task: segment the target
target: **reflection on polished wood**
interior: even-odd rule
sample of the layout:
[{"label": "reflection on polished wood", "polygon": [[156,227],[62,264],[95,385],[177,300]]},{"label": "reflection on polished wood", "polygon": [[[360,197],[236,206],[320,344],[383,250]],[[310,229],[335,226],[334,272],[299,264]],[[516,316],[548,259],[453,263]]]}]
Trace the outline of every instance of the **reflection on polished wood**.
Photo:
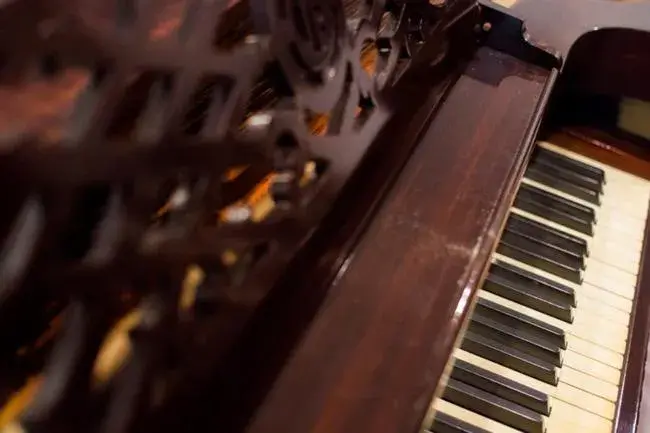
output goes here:
[{"label": "reflection on polished wood", "polygon": [[[388,431],[414,431],[418,429],[467,313],[468,302],[480,281],[511,200],[512,193],[532,146],[531,130],[536,123],[534,105],[527,102],[543,100],[554,79],[551,72],[491,49],[481,48],[451,91],[397,182],[371,224],[343,273],[326,295],[325,308],[309,327],[307,337],[297,349],[248,428],[249,432],[294,431],[323,432],[365,430]],[[299,403],[302,409],[297,411],[285,402],[308,390],[311,398]],[[441,152],[440,143],[454,143]],[[467,124],[478,125],[478,130],[463,128]],[[471,107],[466,104],[467,95],[473,95]],[[369,413],[382,414],[375,419]]]}]

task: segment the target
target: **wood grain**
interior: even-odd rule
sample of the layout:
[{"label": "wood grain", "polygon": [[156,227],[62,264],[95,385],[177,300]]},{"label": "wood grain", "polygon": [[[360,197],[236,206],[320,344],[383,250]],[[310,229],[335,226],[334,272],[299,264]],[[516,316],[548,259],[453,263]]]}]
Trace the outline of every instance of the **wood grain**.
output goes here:
[{"label": "wood grain", "polygon": [[629,141],[617,137],[609,133],[590,127],[572,127],[564,128],[564,133],[556,133],[550,137],[550,141],[569,150],[579,153],[624,171],[646,179],[650,179],[650,149],[635,145]]},{"label": "wood grain", "polygon": [[642,394],[645,390],[646,396],[650,391],[650,383],[644,383],[645,364],[648,345],[648,339],[650,337],[650,210],[646,222],[642,257],[636,295],[630,323],[630,332],[625,362],[622,371],[621,386],[615,422],[614,433],[633,433],[637,431]]},{"label": "wood grain", "polygon": [[481,48],[450,93],[400,178],[341,274],[330,289],[318,314],[247,429],[250,433],[283,432],[416,432],[436,387],[500,229],[517,183],[530,151],[537,122],[536,103],[545,98],[554,74],[488,48]]}]

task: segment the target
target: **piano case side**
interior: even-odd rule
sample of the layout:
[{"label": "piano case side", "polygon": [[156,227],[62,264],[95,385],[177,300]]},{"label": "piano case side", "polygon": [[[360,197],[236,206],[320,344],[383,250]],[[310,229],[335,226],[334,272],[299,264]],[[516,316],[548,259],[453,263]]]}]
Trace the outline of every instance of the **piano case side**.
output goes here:
[{"label": "piano case side", "polygon": [[403,172],[357,248],[328,292],[320,310],[246,431],[255,433],[278,432],[414,432],[418,430],[442,374],[498,236],[529,156],[542,112],[556,76],[553,72],[487,47],[480,48],[451,91]]},{"label": "piano case side", "polygon": [[647,400],[650,392],[650,383],[644,383],[645,370],[648,341],[650,337],[650,211],[649,209],[645,230],[640,272],[630,324],[630,334],[626,351],[625,362],[623,366],[614,429],[614,433],[632,433],[645,431],[638,429],[640,409],[643,397]]}]

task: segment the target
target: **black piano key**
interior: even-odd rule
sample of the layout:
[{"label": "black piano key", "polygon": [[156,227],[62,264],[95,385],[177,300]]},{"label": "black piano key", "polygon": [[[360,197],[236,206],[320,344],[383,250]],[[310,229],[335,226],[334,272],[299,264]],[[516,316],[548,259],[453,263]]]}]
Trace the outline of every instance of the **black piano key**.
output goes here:
[{"label": "black piano key", "polygon": [[484,298],[478,298],[474,311],[492,319],[508,325],[517,330],[534,335],[551,343],[555,344],[564,349],[567,349],[567,340],[564,330],[501,305]]},{"label": "black piano key", "polygon": [[453,379],[449,379],[443,394],[443,399],[497,421],[528,433],[544,433],[544,419],[542,415],[507,400],[498,397],[489,393]]},{"label": "black piano key", "polygon": [[557,247],[543,239],[537,238],[533,235],[524,233],[516,229],[511,229],[507,227],[502,236],[523,248],[533,248],[535,253],[536,252],[546,257],[550,261],[562,263],[563,265],[577,270],[581,270],[585,268],[585,263],[583,255],[574,253],[570,251],[566,251]]},{"label": "black piano key", "polygon": [[490,274],[502,277],[519,286],[524,286],[550,301],[568,305],[573,307],[577,306],[575,290],[572,288],[516,266],[496,259],[490,267]]},{"label": "black piano key", "polygon": [[541,147],[537,147],[533,159],[543,161],[550,164],[554,164],[565,169],[593,179],[600,184],[606,184],[606,179],[604,171],[601,169],[577,160],[576,160]]},{"label": "black piano key", "polygon": [[518,191],[518,195],[522,195],[525,199],[534,201],[538,203],[553,207],[555,209],[574,216],[590,223],[595,224],[597,221],[594,209],[571,200],[565,198],[532,185],[522,183]]},{"label": "black piano key", "polygon": [[601,195],[603,191],[603,184],[597,180],[593,178],[557,165],[544,159],[535,159],[535,158],[530,161],[529,167],[533,167],[537,170],[544,172],[585,189],[593,191]]},{"label": "black piano key", "polygon": [[522,184],[515,198],[514,205],[518,208],[545,218],[564,226],[588,235],[593,235],[593,227],[596,222],[595,212],[591,207],[581,205],[538,188],[526,184]]},{"label": "black piano key", "polygon": [[537,293],[534,286],[527,286],[515,281],[511,281],[499,276],[493,275],[488,275],[482,288],[487,291],[544,313],[568,323],[573,323],[574,315],[573,307],[567,302],[561,303],[547,297],[542,293]]},{"label": "black piano key", "polygon": [[515,198],[513,206],[516,208],[544,218],[560,225],[590,236],[593,236],[594,229],[592,223],[580,219],[542,204],[526,200],[517,195]]},{"label": "black piano key", "polygon": [[507,228],[503,233],[501,240],[535,254],[543,257],[552,263],[558,263],[564,267],[573,269],[577,271],[584,269],[585,265],[584,257],[558,248],[542,239],[538,239],[530,235],[521,233],[516,230],[512,230]]},{"label": "black piano key", "polygon": [[579,284],[582,282],[582,266],[578,265],[577,267],[569,266],[561,259],[564,259],[558,251],[551,248],[547,248],[529,239],[508,232],[504,232],[496,250],[499,253],[516,260]]},{"label": "black piano key", "polygon": [[550,415],[550,399],[548,395],[542,392],[521,384],[492,372],[476,366],[460,359],[456,359],[450,377],[461,382],[466,383],[474,387],[490,393],[499,397],[513,402],[544,415]]},{"label": "black piano key", "polygon": [[527,375],[552,385],[557,385],[558,381],[558,369],[551,363],[537,358],[524,352],[520,351],[500,342],[490,339],[471,330],[467,330],[461,344],[461,348],[469,352]]},{"label": "black piano key", "polygon": [[436,413],[430,429],[434,433],[491,433],[483,429],[475,426],[439,411]]},{"label": "black piano key", "polygon": [[558,346],[545,341],[531,334],[519,332],[517,329],[484,316],[479,313],[474,313],[471,319],[468,329],[473,332],[527,354],[540,360],[545,361],[559,367],[562,367],[563,356],[563,350]]},{"label": "black piano key", "polygon": [[534,238],[540,241],[553,246],[558,249],[579,257],[585,257],[589,255],[588,246],[587,242],[583,239],[553,228],[520,215],[512,213],[507,220],[505,229],[507,230]]},{"label": "black piano key", "polygon": [[526,169],[525,177],[557,190],[561,191],[574,197],[597,205],[601,205],[600,192],[583,187],[560,177],[549,168],[537,165],[535,166],[531,165]]}]

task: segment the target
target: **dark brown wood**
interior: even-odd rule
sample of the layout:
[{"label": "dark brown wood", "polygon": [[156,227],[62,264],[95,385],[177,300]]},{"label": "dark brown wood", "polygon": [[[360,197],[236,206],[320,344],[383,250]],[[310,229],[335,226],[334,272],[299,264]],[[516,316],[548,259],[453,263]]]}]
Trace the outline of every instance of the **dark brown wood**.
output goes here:
[{"label": "dark brown wood", "polygon": [[516,185],[527,160],[539,119],[538,105],[545,101],[554,79],[554,74],[488,48],[481,48],[450,93],[406,168],[351,258],[343,265],[341,273],[327,293],[319,311],[247,429],[250,433],[277,432],[339,432],[370,431],[377,432],[417,432],[437,384],[503,222]]},{"label": "dark brown wood", "polygon": [[[57,1],[56,5],[38,0],[2,2],[0,15],[0,93],[5,104],[0,110],[3,149],[0,161],[6,196],[17,195],[16,200],[6,200],[0,220],[0,310],[0,338],[14,333],[20,320],[35,323],[33,312],[49,309],[50,296],[63,306],[83,300],[82,314],[98,324],[75,321],[73,313],[66,315],[64,328],[74,330],[74,344],[57,345],[54,353],[73,353],[74,357],[49,356],[43,386],[25,421],[43,431],[134,431],[140,419],[155,418],[161,425],[179,412],[170,402],[195,398],[199,387],[219,369],[260,305],[321,228],[321,223],[376,141],[378,132],[396,111],[415,111],[420,107],[390,104],[401,82],[422,68],[439,80],[439,99],[451,80],[431,67],[460,55],[448,33],[466,10],[479,10],[472,0],[449,1],[441,10],[428,4],[390,8],[383,2],[345,1],[363,8],[349,26],[342,1],[291,3],[289,15],[282,7],[266,9],[267,1],[239,2],[165,1],[142,5],[130,2]],[[142,298],[155,299],[155,318],[137,338],[123,377],[111,386],[110,396],[86,386],[96,350],[113,320],[122,314],[122,291],[130,291],[135,305]],[[272,170],[276,172],[269,191],[278,205],[263,223],[226,221],[216,216],[257,189],[259,180]],[[208,275],[195,304],[179,315],[177,304],[186,266],[198,262]],[[153,223],[151,218],[178,190],[190,197]],[[1,338],[1,349],[8,353],[36,339],[48,320],[41,321],[35,333],[9,345]],[[368,43],[383,52],[369,72],[362,65]],[[316,163],[315,179],[300,187],[306,161]],[[26,232],[28,241],[15,241],[22,220],[37,221]],[[474,19],[465,25],[463,44],[474,46]],[[313,134],[311,117],[325,119],[327,133]],[[222,260],[224,251],[238,256],[237,272]],[[391,20],[391,31],[378,37],[379,19]],[[248,167],[235,183],[229,179],[233,168]],[[429,112],[435,108],[435,98],[422,98]],[[150,388],[163,389],[149,405]],[[390,161],[389,171],[401,169],[400,159]],[[87,415],[79,426],[70,411]],[[404,161],[412,148],[411,143],[400,150]]]},{"label": "dark brown wood", "polygon": [[[650,72],[650,58],[647,54],[646,48],[650,42],[650,33],[627,29],[605,29],[582,36],[572,47],[564,68],[559,87],[563,88],[572,93],[586,93],[596,95],[611,95],[618,98],[625,97],[646,100],[650,100],[650,84],[646,78]],[[649,11],[645,17],[650,27],[650,22],[647,18]]]},{"label": "dark brown wood", "polygon": [[604,131],[589,127],[569,127],[563,129],[563,133],[556,133],[551,136],[550,141],[569,150],[571,150],[640,177],[650,179],[650,149],[636,145],[627,140],[622,139]]},{"label": "dark brown wood", "polygon": [[639,411],[637,422],[637,428],[636,433],[647,433],[650,426],[650,395],[649,397],[650,392],[647,388],[647,384],[650,384],[650,368],[647,357],[646,357],[644,373],[644,384],[646,387],[646,389],[642,391],[641,401]]},{"label": "dark brown wood", "polygon": [[493,10],[504,12],[519,20],[519,33],[523,33],[528,42],[553,56],[563,72],[557,87],[572,92],[586,92],[598,95],[608,95],[650,100],[650,84],[646,78],[650,72],[650,61],[646,48],[650,42],[650,4],[646,2],[620,2],[608,0],[588,0],[569,2],[561,0],[518,0],[509,8],[505,8],[488,0],[479,0],[480,3]]},{"label": "dark brown wood", "polygon": [[321,303],[331,281],[356,244],[379,204],[407,161],[432,116],[459,74],[459,69],[468,61],[476,47],[473,28],[479,9],[470,4],[459,2],[455,4],[459,18],[446,32],[449,56],[431,67],[408,70],[400,82],[388,95],[391,105],[404,107],[390,120],[328,215],[262,307],[254,311],[244,311],[234,314],[254,316],[233,353],[224,360],[214,361],[213,349],[200,357],[202,364],[207,365],[216,376],[198,375],[199,380],[187,384],[184,394],[179,392],[169,404],[154,413],[143,431],[160,431],[199,430],[208,425],[218,425],[221,431],[241,431],[248,421],[250,414],[272,385],[275,376],[288,357]]},{"label": "dark brown wood", "polygon": [[[650,30],[650,5],[646,2],[616,2],[608,0],[588,0],[573,2],[565,2],[561,0],[518,0],[507,12],[523,21],[526,38],[530,43],[555,55],[558,59],[571,61],[576,46],[588,39],[595,38],[601,40],[610,38],[602,34],[621,28],[625,34],[646,32]],[[591,53],[611,65],[610,60],[603,52],[595,51]],[[501,6],[496,5],[489,0],[480,0],[481,3],[497,9],[504,10]],[[608,42],[611,48],[621,43],[614,38]],[[644,60],[633,59],[634,62],[648,63]],[[626,71],[627,75],[632,75],[632,71]],[[638,48],[630,48],[636,52]],[[640,78],[634,81],[640,83]],[[624,49],[621,45],[617,49]],[[623,82],[623,86],[630,85]]]},{"label": "dark brown wood", "polygon": [[[266,9],[267,2],[114,2],[97,9],[90,1],[5,1],[0,8],[0,86],[8,107],[30,106],[27,110],[0,109],[0,129],[4,128],[1,176],[14,209],[0,215],[3,249],[0,284],[20,292],[0,315],[9,326],[56,293],[57,311],[68,303],[63,342],[48,361],[43,388],[23,419],[33,431],[205,431],[217,424],[222,432],[240,431],[238,422],[214,417],[211,424],[178,425],[195,405],[228,416],[232,407],[244,413],[261,398],[248,427],[249,432],[414,431],[418,427],[481,278],[530,150],[541,114],[557,74],[551,68],[591,22],[580,15],[554,38],[557,14],[542,0],[527,23],[535,44],[560,42],[551,55],[530,49],[521,37],[521,23],[510,18],[507,37],[496,43],[504,16],[486,11],[480,21],[474,1],[347,1],[364,9],[354,18],[345,15],[341,2],[277,2],[279,7]],[[148,317],[133,335],[133,354],[107,393],[86,387],[98,345],[114,320],[143,297]],[[272,217],[260,224],[215,222],[215,212],[243,198],[273,169],[272,196],[279,204]],[[459,55],[452,33],[464,21],[462,45],[484,44],[448,95],[454,73],[431,77],[437,66]],[[407,169],[356,251],[349,254],[420,136],[421,128],[444,96],[449,96]],[[194,311],[177,308],[187,264],[200,263],[209,273]],[[622,17],[600,1],[592,16],[629,19],[632,26],[646,27],[639,19],[646,7],[623,8]],[[265,392],[248,394],[255,379],[240,373],[267,360],[261,371],[277,372]],[[192,197],[151,226],[150,214],[184,190]],[[411,87],[430,84],[407,103],[391,104],[403,81]],[[227,251],[250,263],[245,281],[222,257]],[[369,42],[377,48],[376,73],[370,77],[361,61]],[[310,188],[298,185],[308,158],[320,168]],[[407,135],[376,135],[389,120],[406,124]],[[200,398],[215,375],[220,399]],[[315,118],[326,119],[326,134],[309,131]],[[23,218],[35,223],[13,246]],[[249,167],[236,183],[228,180],[232,168]],[[137,297],[124,304],[115,287]],[[35,306],[31,290],[46,297]],[[84,245],[62,245],[78,236]],[[280,294],[300,292],[289,303]],[[13,253],[27,243],[29,255]],[[66,91],[66,77],[79,82]],[[236,352],[252,340],[255,347]],[[331,287],[332,272],[341,270]]]},{"label": "dark brown wood", "polygon": [[624,365],[623,365],[614,432],[619,433],[633,433],[637,432],[640,408],[643,391],[650,391],[650,384],[644,383],[644,378],[648,341],[650,334],[650,210],[649,212],[644,237],[644,243],[639,277],[630,325],[630,332]]}]

